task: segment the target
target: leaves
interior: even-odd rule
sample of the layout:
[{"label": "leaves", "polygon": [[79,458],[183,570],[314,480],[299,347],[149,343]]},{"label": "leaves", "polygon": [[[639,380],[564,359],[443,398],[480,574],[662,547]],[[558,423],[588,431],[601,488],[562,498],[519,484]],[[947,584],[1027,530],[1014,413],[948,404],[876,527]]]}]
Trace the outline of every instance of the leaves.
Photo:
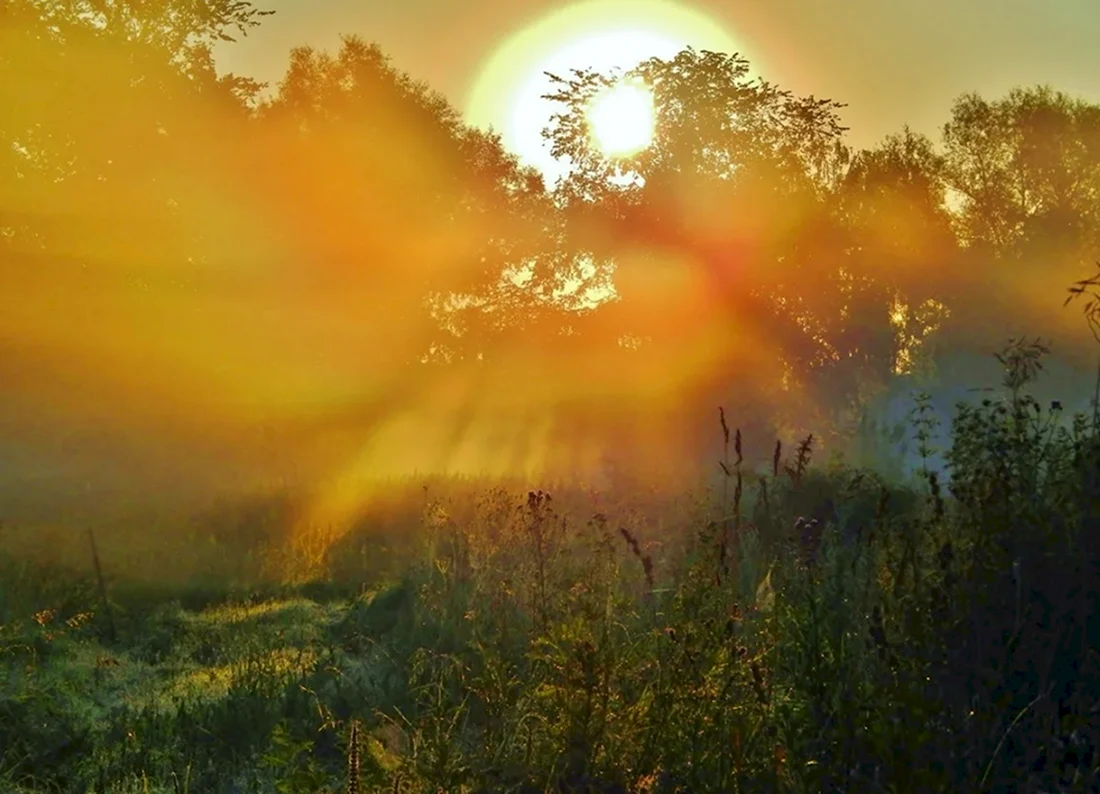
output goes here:
[{"label": "leaves", "polygon": [[965,198],[959,224],[967,242],[1000,257],[1035,254],[1074,258],[1100,241],[1100,220],[1094,199],[1100,186],[1100,108],[1045,87],[1014,90],[1001,100],[990,101],[969,93],[955,103],[951,120],[944,129],[949,184]]}]

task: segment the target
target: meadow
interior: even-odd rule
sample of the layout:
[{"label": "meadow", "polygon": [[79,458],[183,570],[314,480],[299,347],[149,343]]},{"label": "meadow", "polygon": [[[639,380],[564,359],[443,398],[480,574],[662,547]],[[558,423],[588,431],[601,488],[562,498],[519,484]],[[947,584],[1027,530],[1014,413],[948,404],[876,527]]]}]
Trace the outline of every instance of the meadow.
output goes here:
[{"label": "meadow", "polygon": [[[1064,289],[1100,251],[1100,104],[1041,85],[954,99],[936,140],[907,127],[866,148],[847,139],[843,102],[789,91],[763,78],[743,55],[690,48],[603,74],[584,64],[549,79],[543,147],[567,172],[554,180],[363,36],[345,35],[334,48],[293,47],[277,84],[227,71],[218,54],[272,13],[246,0],[3,0],[0,4],[0,794],[166,794],[477,792],[1100,792],[1100,581],[1100,276],[1076,282],[1059,314]],[[626,86],[645,112],[640,124],[592,110]],[[597,116],[644,136],[625,148],[602,141]],[[919,118],[926,93],[899,85]]]},{"label": "meadow", "polygon": [[[0,586],[0,782],[10,792],[308,792],[1095,791],[1100,784],[1100,441],[1094,416],[1062,417],[1059,405],[1039,405],[1027,394],[1041,351],[1020,346],[1007,362],[1003,393],[959,406],[950,430],[946,484],[931,468],[902,483],[839,460],[814,461],[814,439],[775,447],[773,464],[759,471],[745,467],[740,432],[722,417],[714,426],[724,447],[720,487],[676,497],[621,482],[601,493],[572,488],[527,492],[522,484],[453,479],[395,483],[339,538],[320,527],[288,534],[295,496],[282,491],[221,504],[175,528],[121,527],[97,535],[3,526]],[[909,428],[924,457],[933,420],[918,394]]]}]

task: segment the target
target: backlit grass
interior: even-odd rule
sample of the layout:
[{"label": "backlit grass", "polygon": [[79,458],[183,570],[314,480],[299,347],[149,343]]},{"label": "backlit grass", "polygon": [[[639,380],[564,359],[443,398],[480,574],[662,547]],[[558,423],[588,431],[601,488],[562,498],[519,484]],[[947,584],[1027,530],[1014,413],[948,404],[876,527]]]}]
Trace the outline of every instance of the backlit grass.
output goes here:
[{"label": "backlit grass", "polygon": [[[813,439],[779,446],[764,472],[744,467],[740,434],[722,416],[722,485],[693,497],[634,492],[535,491],[467,480],[395,485],[386,504],[337,537],[322,527],[291,532],[295,496],[284,492],[210,510],[175,536],[124,527],[97,540],[109,610],[105,609],[84,533],[5,527],[0,590],[0,778],[6,791],[138,792],[505,791],[1093,791],[1100,783],[1100,615],[1100,445],[1093,420],[1034,403],[1026,389],[1042,350],[1016,347],[1002,395],[958,408],[945,474],[926,467],[916,481],[896,484],[837,460],[815,465]],[[918,398],[910,430],[924,457],[933,420]]]}]

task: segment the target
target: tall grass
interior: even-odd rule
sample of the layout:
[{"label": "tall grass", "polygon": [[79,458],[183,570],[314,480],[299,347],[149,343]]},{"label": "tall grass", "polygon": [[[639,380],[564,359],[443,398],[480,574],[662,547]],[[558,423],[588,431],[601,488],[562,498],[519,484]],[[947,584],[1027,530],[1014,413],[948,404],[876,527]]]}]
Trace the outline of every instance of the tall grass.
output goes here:
[{"label": "tall grass", "polygon": [[[1094,791],[1100,789],[1100,437],[1094,416],[1065,417],[1059,405],[1039,405],[1027,392],[1042,367],[1043,345],[1020,339],[1000,354],[1006,377],[999,397],[957,407],[944,477],[925,464],[918,484],[900,485],[838,461],[814,466],[812,435],[786,449],[779,443],[765,472],[745,467],[740,432],[720,413],[722,484],[718,493],[678,502],[651,494],[644,511],[626,493],[592,506],[581,493],[439,483],[409,495],[344,536],[285,539],[278,499],[248,533],[190,534],[188,574],[154,591],[112,565],[112,546],[101,545],[102,570],[59,568],[8,545],[0,585],[0,782],[10,791],[802,792],[835,791]],[[911,422],[920,455],[928,460],[935,419],[918,396]],[[307,579],[286,573],[304,557]],[[206,527],[234,523],[224,509]]]}]

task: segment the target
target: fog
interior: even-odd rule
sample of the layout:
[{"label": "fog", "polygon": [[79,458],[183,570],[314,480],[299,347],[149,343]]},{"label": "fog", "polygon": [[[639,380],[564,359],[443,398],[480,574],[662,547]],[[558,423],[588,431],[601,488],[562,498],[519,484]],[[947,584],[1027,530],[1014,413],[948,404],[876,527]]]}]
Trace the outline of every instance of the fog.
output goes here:
[{"label": "fog", "polygon": [[[412,82],[374,46],[349,38],[337,54],[295,49],[273,100],[245,77],[216,75],[205,44],[214,28],[166,39],[134,15],[135,39],[91,13],[46,12],[31,4],[4,22],[0,77],[0,521],[73,527],[200,511],[216,500],[286,488],[303,496],[303,522],[350,522],[380,483],[436,475],[605,486],[616,479],[674,489],[714,474],[722,445],[717,407],[743,432],[749,466],[769,460],[777,438],[789,448],[813,432],[819,457],[846,452],[869,465],[911,472],[914,454],[861,441],[867,417],[890,426],[902,422],[915,389],[929,392],[946,428],[954,402],[1000,381],[994,354],[1009,337],[1031,334],[1051,338],[1055,353],[1035,394],[1076,411],[1092,394],[1095,344],[1077,308],[1061,309],[1066,286],[1088,275],[1100,235],[1100,109],[1044,88],[1002,98],[961,97],[940,142],[902,131],[871,151],[849,150],[832,103],[780,94],[749,78],[747,64],[732,55],[690,52],[642,65],[636,76],[657,85],[658,137],[630,166],[646,179],[625,185],[610,178],[620,166],[594,150],[584,131],[583,106],[601,78],[590,75],[563,87],[550,139],[579,166],[555,192],[425,86]],[[982,145],[1001,171],[984,173]]]}]

